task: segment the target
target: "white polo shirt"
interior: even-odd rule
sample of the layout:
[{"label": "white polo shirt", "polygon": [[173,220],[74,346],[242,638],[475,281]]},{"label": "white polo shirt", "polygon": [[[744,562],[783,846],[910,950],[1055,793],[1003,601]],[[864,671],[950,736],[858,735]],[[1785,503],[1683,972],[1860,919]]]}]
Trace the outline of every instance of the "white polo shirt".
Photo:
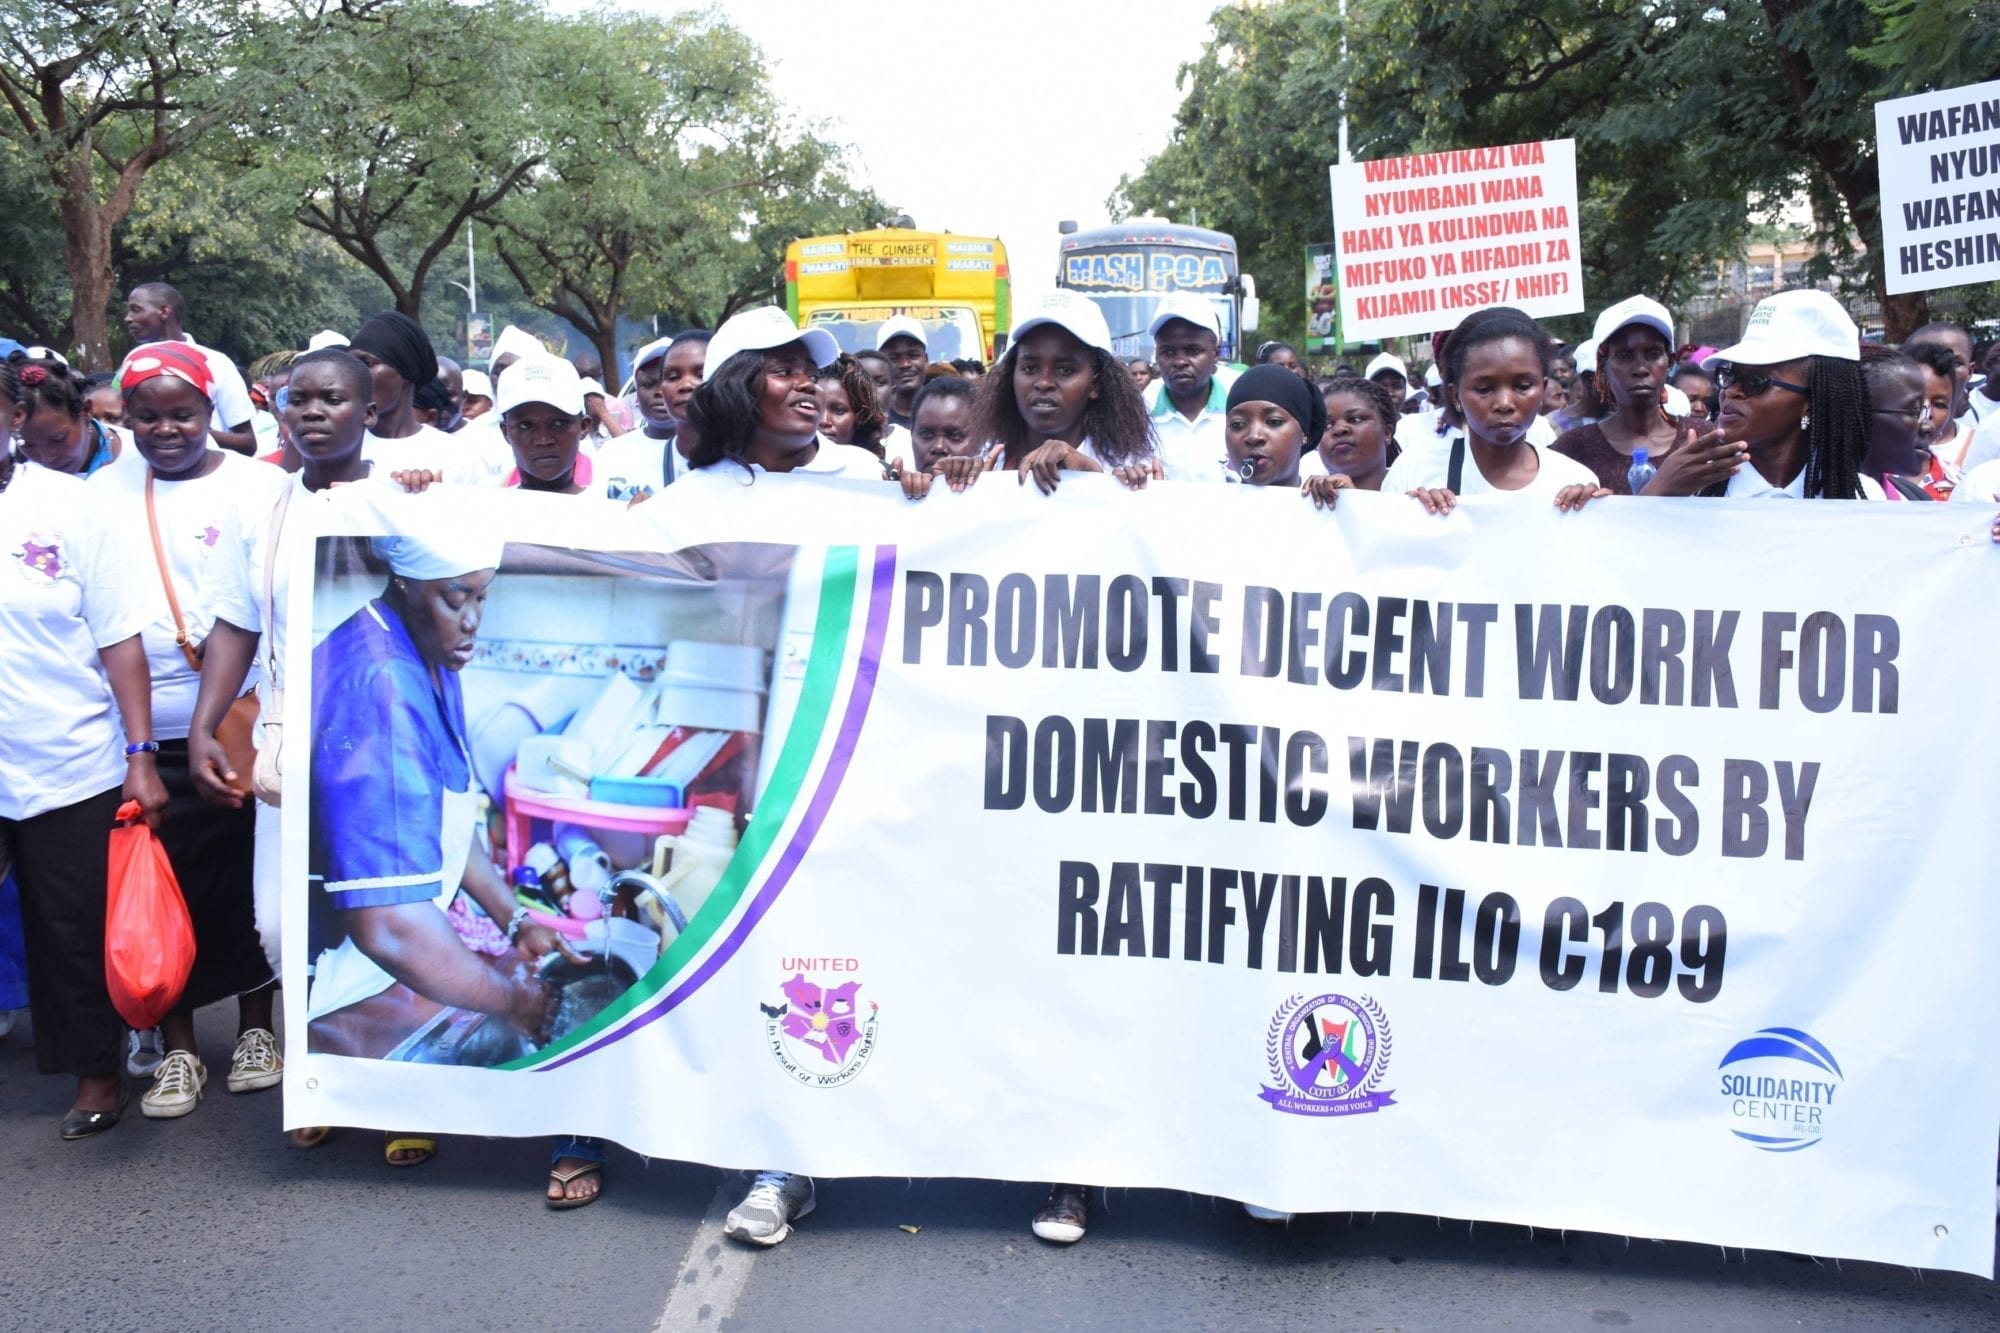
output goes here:
[{"label": "white polo shirt", "polygon": [[1952,502],[1990,503],[2000,499],[2000,460],[1995,460],[1983,464],[1963,474],[1949,497]]},{"label": "white polo shirt", "polygon": [[1218,367],[1211,382],[1208,398],[1194,418],[1188,418],[1173,404],[1164,379],[1156,379],[1142,392],[1156,437],[1159,454],[1167,479],[1179,481],[1220,482],[1227,480],[1226,447],[1225,441],[1228,391],[1235,378]]},{"label": "white polo shirt", "polygon": [[133,544],[124,525],[108,519],[82,480],[22,461],[0,502],[0,651],[0,818],[19,820],[59,809],[121,785],[125,778],[124,735],[98,652],[140,633],[151,617],[139,575],[150,559]]},{"label": "white polo shirt", "polygon": [[1753,462],[1747,462],[1729,479],[1723,498],[1730,499],[1769,498],[1805,499],[1805,469],[1803,465],[1792,481],[1783,486],[1774,485],[1761,472]]}]

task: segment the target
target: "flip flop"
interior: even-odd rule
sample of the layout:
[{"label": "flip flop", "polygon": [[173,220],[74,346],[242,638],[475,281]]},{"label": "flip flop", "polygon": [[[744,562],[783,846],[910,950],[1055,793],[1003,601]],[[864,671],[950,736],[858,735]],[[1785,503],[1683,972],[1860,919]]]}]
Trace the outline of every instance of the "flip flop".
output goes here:
[{"label": "flip flop", "polygon": [[[429,1161],[436,1151],[436,1142],[433,1138],[414,1136],[391,1136],[386,1136],[385,1149],[385,1158],[390,1166],[400,1168],[414,1167]],[[399,1152],[418,1152],[420,1156],[400,1161],[396,1160],[392,1155]]]},{"label": "flip flop", "polygon": [[62,1120],[60,1130],[62,1140],[77,1141],[100,1134],[116,1126],[130,1103],[130,1090],[121,1088],[117,1105],[108,1111],[86,1111],[73,1106]]},{"label": "flip flop", "polygon": [[[602,1175],[604,1163],[587,1161],[581,1166],[565,1171],[556,1168],[552,1165],[549,1170],[549,1182],[560,1186],[566,1191],[569,1184],[593,1174]],[[577,1198],[564,1197],[560,1199],[544,1196],[545,1206],[551,1210],[561,1211],[582,1207],[595,1202],[603,1195],[602,1183],[595,1193]]]}]

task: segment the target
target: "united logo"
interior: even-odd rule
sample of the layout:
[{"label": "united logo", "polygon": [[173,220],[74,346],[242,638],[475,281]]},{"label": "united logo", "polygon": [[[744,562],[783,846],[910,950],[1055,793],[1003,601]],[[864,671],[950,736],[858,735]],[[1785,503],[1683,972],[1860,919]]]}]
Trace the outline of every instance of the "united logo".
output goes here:
[{"label": "united logo", "polygon": [[759,1006],[765,1017],[766,1046],[785,1073],[803,1086],[826,1088],[842,1086],[860,1074],[874,1051],[879,1021],[879,1007],[871,1000],[863,1007],[858,995],[863,983],[853,980],[825,986],[798,972],[781,986],[784,1004]]}]

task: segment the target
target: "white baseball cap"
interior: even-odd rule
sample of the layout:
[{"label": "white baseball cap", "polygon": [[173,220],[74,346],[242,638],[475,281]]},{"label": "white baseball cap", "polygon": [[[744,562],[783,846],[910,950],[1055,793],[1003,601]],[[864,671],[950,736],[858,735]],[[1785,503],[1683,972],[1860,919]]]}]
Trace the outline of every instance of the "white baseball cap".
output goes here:
[{"label": "white baseball cap", "polygon": [[1426,369],[1424,376],[1424,382],[1426,386],[1433,389],[1442,387],[1442,380],[1441,367],[1434,361]]},{"label": "white baseball cap", "polygon": [[1178,319],[1210,332],[1219,339],[1221,335],[1220,321],[1215,305],[1205,297],[1189,292],[1173,292],[1162,298],[1148,327],[1148,335],[1157,338],[1161,329],[1168,321]]},{"label": "white baseball cap", "polygon": [[1371,380],[1382,371],[1392,371],[1408,382],[1409,378],[1407,366],[1403,360],[1391,353],[1385,351],[1377,355],[1368,363],[1363,377]]},{"label": "white baseball cap", "polygon": [[495,411],[502,416],[519,406],[531,403],[542,403],[572,415],[581,416],[585,409],[582,381],[571,362],[542,351],[532,355],[524,355],[503,373],[495,401]]},{"label": "white baseball cap", "polygon": [[307,351],[315,351],[330,348],[344,348],[350,346],[350,339],[343,333],[329,329],[322,329],[310,338],[307,345]]},{"label": "white baseball cap", "polygon": [[465,398],[482,397],[492,399],[494,392],[492,381],[487,372],[474,368],[465,368],[462,373],[462,388]]},{"label": "white baseball cap", "polygon": [[1720,362],[1765,367],[1810,356],[1823,356],[1850,361],[1859,361],[1859,330],[1845,309],[1828,293],[1809,290],[1785,290],[1764,299],[1752,310],[1741,341],[1703,359],[1703,370],[1712,371]]},{"label": "white baseball cap", "polygon": [[632,363],[634,376],[642,366],[666,355],[673,345],[674,337],[670,335],[654,340],[641,347],[635,355]]},{"label": "white baseball cap", "polygon": [[1639,324],[1653,329],[1662,335],[1671,350],[1674,344],[1673,323],[1671,314],[1661,303],[1643,295],[1635,295],[1613,305],[1601,312],[1595,323],[1592,342],[1600,344],[1628,325]]},{"label": "white baseball cap", "polygon": [[1600,340],[1594,337],[1578,345],[1575,351],[1575,366],[1578,374],[1587,372],[1595,375],[1598,369],[1598,351]]},{"label": "white baseball cap", "polygon": [[1038,327],[1051,324],[1061,327],[1089,346],[1108,353],[1114,350],[1108,326],[1098,306],[1086,297],[1070,289],[1056,289],[1046,294],[1035,309],[1017,321],[1010,333],[1010,342],[1016,342]]},{"label": "white baseball cap", "polygon": [[494,365],[502,358],[509,355],[519,358],[546,354],[546,348],[535,336],[512,324],[505,326],[496,338],[489,353],[488,370],[491,375],[504,374],[504,371],[496,370]]},{"label": "white baseball cap", "polygon": [[877,333],[875,344],[876,351],[884,350],[890,341],[899,337],[907,337],[913,339],[928,352],[927,333],[919,320],[907,315],[897,315],[883,322]]},{"label": "white baseball cap", "polygon": [[736,354],[747,351],[767,351],[803,341],[815,366],[826,367],[838,359],[840,348],[832,334],[821,328],[799,329],[780,307],[766,306],[742,311],[723,322],[710,339],[706,360],[710,379]]}]

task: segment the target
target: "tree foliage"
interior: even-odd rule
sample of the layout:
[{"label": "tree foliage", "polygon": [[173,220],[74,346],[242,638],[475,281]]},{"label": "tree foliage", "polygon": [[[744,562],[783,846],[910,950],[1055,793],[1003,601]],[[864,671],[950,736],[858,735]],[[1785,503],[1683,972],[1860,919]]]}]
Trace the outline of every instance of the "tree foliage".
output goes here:
[{"label": "tree foliage", "polygon": [[796,235],[868,224],[881,214],[882,204],[847,184],[835,149],[808,132],[787,125],[763,77],[761,54],[742,33],[714,19],[676,20],[602,10],[569,31],[564,66],[587,71],[588,102],[563,113],[575,131],[519,191],[484,215],[497,227],[494,245],[508,271],[535,305],[567,321],[593,343],[607,366],[615,364],[617,320],[630,309],[672,310],[688,321],[713,324],[750,299],[769,297],[785,244]]},{"label": "tree foliage", "polygon": [[[562,316],[611,358],[619,316],[710,322],[777,289],[784,246],[795,235],[874,224],[888,209],[849,178],[839,147],[788,119],[764,76],[761,52],[714,16],[651,18],[612,10],[555,14],[540,0],[0,0],[0,290],[0,329],[82,350],[85,365],[104,367],[123,339],[110,315],[119,294],[134,282],[161,278],[183,289],[203,340],[249,355],[392,305],[420,318],[440,271],[454,274],[468,225],[479,233],[484,311],[507,317],[530,306]],[[452,300],[426,323],[441,334],[461,308]]]},{"label": "tree foliage", "polygon": [[[1277,328],[1300,330],[1305,315],[1296,281],[1301,246],[1330,236],[1326,167],[1333,159],[1344,95],[1355,158],[1563,137],[1576,139],[1586,291],[1608,300],[1639,290],[1680,301],[1709,289],[1717,263],[1739,257],[1751,229],[1803,190],[1828,253],[1879,278],[1872,102],[1912,90],[1907,54],[1923,43],[1923,82],[1946,86],[1991,76],[1993,31],[1973,35],[1967,8],[1908,0],[1502,0],[1471,6],[1423,0],[1349,0],[1345,15],[1318,0],[1277,0],[1218,9],[1204,55],[1182,70],[1183,101],[1170,142],[1121,191],[1113,205],[1190,218],[1236,233],[1247,267],[1266,274]],[[1922,299],[1884,301],[1892,331],[1920,320]],[[1955,11],[1943,29],[1965,39],[1939,43],[1941,12]]]}]

